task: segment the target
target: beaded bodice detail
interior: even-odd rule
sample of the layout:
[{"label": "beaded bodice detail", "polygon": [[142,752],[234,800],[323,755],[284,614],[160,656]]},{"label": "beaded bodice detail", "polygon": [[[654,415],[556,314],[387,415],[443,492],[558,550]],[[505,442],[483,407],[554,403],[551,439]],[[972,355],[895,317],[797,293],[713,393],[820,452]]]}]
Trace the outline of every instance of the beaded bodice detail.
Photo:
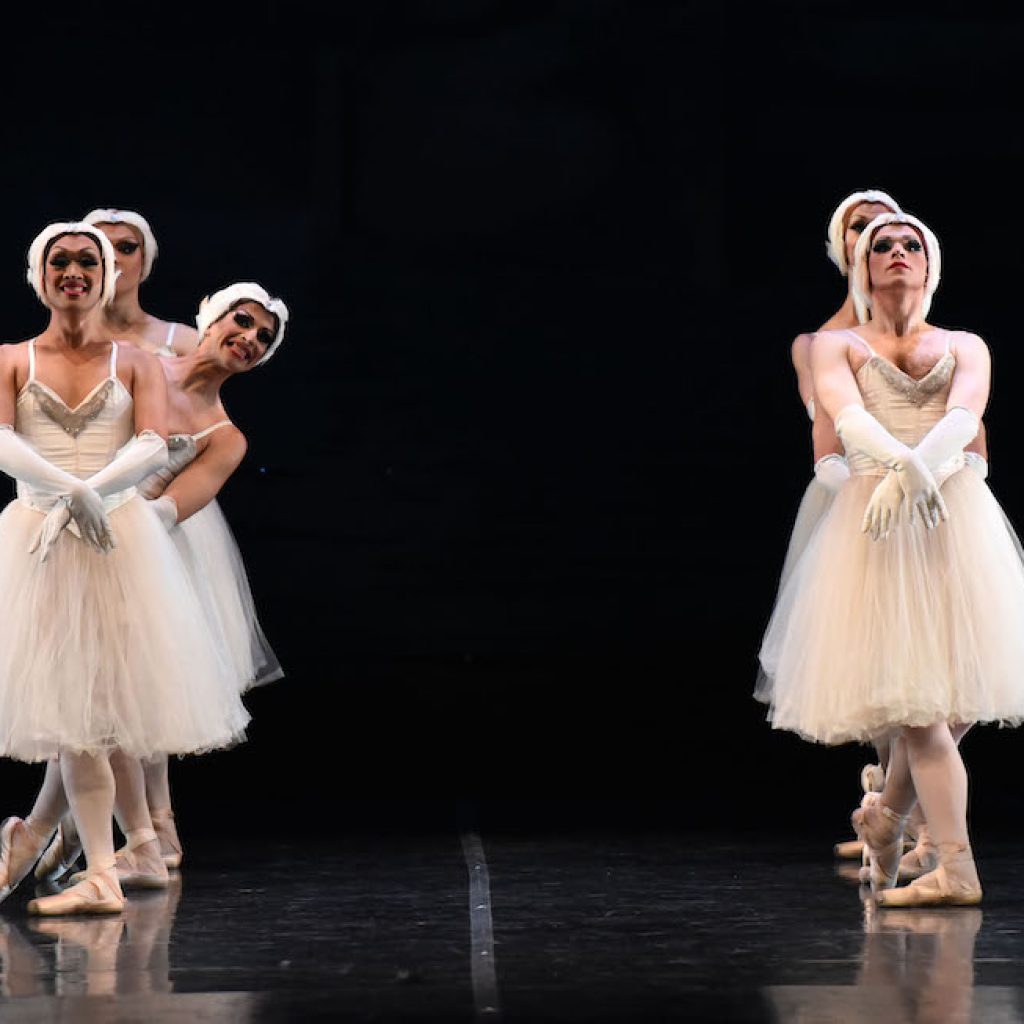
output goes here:
[{"label": "beaded bodice detail", "polygon": [[98,416],[108,401],[115,380],[107,378],[84,400],[72,409],[48,387],[37,380],[30,380],[26,387],[34,392],[40,409],[72,438],[77,438],[89,423]]},{"label": "beaded bodice detail", "polygon": [[[868,353],[868,360],[857,370],[856,377],[865,408],[898,440],[912,448],[916,447],[945,414],[956,361],[947,336],[945,352],[923,377],[916,380],[889,360],[874,352],[855,331],[849,332]],[[889,471],[869,456],[857,451],[847,451],[847,459],[853,475],[884,476]]]}]

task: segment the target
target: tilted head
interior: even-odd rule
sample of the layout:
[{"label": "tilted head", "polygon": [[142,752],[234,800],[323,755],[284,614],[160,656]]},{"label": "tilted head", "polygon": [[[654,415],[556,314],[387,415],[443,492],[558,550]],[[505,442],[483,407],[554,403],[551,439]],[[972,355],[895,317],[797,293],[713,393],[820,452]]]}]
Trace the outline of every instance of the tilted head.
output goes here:
[{"label": "tilted head", "polygon": [[[271,297],[260,285],[253,282],[238,282],[218,291],[203,300],[196,318],[197,327],[204,344],[208,335],[218,331],[224,336],[217,339],[237,360],[251,368],[265,363],[274,355],[283,340],[289,315],[288,308],[281,299]],[[266,322],[260,326],[256,321],[259,317],[259,308],[266,314]],[[234,312],[231,322],[224,322],[227,315]],[[251,351],[250,343],[259,347]]]}]

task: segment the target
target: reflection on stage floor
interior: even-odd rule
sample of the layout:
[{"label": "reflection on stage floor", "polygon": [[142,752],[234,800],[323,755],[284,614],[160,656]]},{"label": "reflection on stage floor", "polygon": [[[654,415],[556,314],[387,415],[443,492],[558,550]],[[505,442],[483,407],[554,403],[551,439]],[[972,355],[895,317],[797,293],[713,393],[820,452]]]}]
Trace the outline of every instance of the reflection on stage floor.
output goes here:
[{"label": "reflection on stage floor", "polygon": [[1024,905],[1017,882],[1024,858],[1010,845],[979,849],[986,901],[981,909],[879,910],[822,845],[752,837],[739,844],[701,836],[450,835],[352,839],[329,844],[192,844],[184,871],[166,891],[133,895],[125,915],[106,918],[35,919],[26,915],[27,886],[0,908],[0,1021],[95,1021],[434,1020],[681,1020],[805,1022],[1022,1022],[1024,1013],[1020,974],[1024,959]]}]

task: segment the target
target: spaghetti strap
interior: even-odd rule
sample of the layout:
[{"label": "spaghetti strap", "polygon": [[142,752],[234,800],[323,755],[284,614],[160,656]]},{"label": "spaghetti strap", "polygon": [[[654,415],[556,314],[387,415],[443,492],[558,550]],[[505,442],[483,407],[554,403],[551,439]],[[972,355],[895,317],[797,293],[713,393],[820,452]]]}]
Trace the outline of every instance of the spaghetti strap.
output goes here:
[{"label": "spaghetti strap", "polygon": [[232,424],[229,419],[225,419],[208,427],[197,433],[192,435],[193,440],[196,441],[200,440],[212,433],[223,426]]},{"label": "spaghetti strap", "polygon": [[848,328],[844,329],[847,333],[853,336],[867,351],[872,358],[877,358],[877,353],[872,348],[867,341],[854,331]]},{"label": "spaghetti strap", "polygon": [[117,361],[117,349],[118,343],[115,341],[111,341],[111,347],[109,377],[112,378],[116,377]]},{"label": "spaghetti strap", "polygon": [[169,327],[163,348],[173,351],[173,347],[172,344],[175,331],[177,324],[172,322]]},{"label": "spaghetti strap", "polygon": [[35,361],[35,338],[29,340],[28,345],[28,356],[29,368],[28,381],[32,382],[35,378],[36,359]]}]

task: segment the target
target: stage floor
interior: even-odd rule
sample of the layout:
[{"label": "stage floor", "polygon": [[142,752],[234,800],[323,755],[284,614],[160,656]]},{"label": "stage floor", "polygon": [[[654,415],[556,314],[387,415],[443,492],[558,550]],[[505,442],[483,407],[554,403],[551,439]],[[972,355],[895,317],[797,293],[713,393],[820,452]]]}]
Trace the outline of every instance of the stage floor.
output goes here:
[{"label": "stage floor", "polygon": [[184,871],[167,892],[134,895],[124,916],[106,919],[36,919],[26,916],[28,884],[0,908],[0,1021],[229,1021],[552,1020],[668,1020],[818,1022],[1024,1022],[1024,900],[1021,883],[1024,855],[1015,845],[978,843],[986,901],[980,910],[881,911],[863,903],[857,885],[838,872],[826,846],[750,838],[739,845],[704,836],[499,836],[452,835],[374,838],[362,836],[330,844],[190,844]]}]

